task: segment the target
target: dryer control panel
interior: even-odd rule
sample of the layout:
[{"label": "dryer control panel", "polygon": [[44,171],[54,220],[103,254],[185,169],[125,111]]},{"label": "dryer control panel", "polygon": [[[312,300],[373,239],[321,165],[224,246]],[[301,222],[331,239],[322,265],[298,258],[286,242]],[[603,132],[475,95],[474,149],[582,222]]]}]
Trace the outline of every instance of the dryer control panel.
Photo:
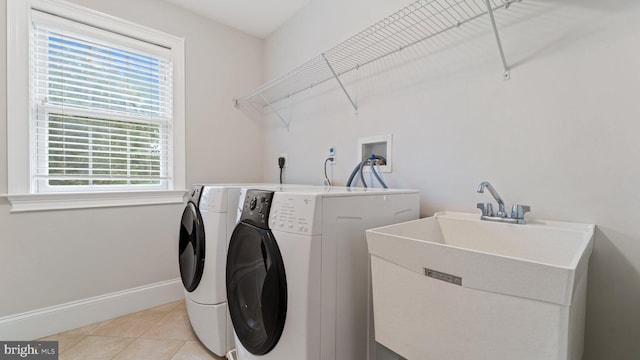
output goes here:
[{"label": "dryer control panel", "polygon": [[222,213],[227,213],[227,197],[230,190],[226,188],[219,186],[209,186],[205,185],[202,190],[200,198],[200,202],[199,207],[201,211],[215,212]]},{"label": "dryer control panel", "polygon": [[311,194],[295,193],[279,192],[274,195],[273,203],[270,214],[269,223],[271,229],[292,233],[306,235],[317,235],[321,233],[320,218],[321,203],[315,195]]},{"label": "dryer control panel", "polygon": [[247,223],[264,229],[268,229],[268,220],[274,193],[273,191],[257,190],[251,189],[246,191],[240,220]]}]

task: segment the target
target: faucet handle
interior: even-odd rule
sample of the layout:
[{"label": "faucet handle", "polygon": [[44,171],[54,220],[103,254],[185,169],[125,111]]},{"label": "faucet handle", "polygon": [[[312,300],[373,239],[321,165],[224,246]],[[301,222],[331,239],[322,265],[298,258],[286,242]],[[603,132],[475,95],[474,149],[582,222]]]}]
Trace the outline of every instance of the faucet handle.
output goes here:
[{"label": "faucet handle", "polygon": [[490,216],[490,217],[494,216],[493,208],[492,203],[477,203],[477,208],[482,210],[482,216]]},{"label": "faucet handle", "polygon": [[511,218],[516,219],[524,219],[524,214],[531,211],[530,206],[526,205],[513,204],[511,214]]}]

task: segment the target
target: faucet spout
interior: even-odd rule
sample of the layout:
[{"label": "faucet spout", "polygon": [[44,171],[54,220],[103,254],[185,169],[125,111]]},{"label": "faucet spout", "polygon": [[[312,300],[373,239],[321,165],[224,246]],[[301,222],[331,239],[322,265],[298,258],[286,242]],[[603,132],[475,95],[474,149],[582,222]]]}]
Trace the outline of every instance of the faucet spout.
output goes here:
[{"label": "faucet spout", "polygon": [[493,186],[487,181],[483,181],[478,187],[477,192],[480,193],[484,193],[484,189],[488,189],[490,193],[494,198],[497,202],[499,207],[498,211],[496,214],[497,217],[506,217],[507,215],[504,202]]}]

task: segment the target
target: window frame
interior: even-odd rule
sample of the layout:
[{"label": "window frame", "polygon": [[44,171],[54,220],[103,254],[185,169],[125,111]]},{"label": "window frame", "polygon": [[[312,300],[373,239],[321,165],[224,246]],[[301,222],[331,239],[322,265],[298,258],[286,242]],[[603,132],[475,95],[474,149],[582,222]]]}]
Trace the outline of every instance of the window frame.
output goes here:
[{"label": "window frame", "polygon": [[[181,203],[186,192],[185,173],[185,76],[184,39],[176,36],[172,35],[62,0],[7,0],[7,87],[7,138],[8,194],[4,195],[12,205],[12,211],[46,210],[91,207],[136,205],[170,203]],[[32,165],[37,161],[31,147],[31,140],[35,130],[31,125],[30,90],[30,44],[31,10],[38,10],[78,22],[171,49],[171,60],[173,64],[173,118],[170,130],[172,134],[170,168],[171,180],[167,190],[90,191],[86,192],[36,193],[31,178]]]}]

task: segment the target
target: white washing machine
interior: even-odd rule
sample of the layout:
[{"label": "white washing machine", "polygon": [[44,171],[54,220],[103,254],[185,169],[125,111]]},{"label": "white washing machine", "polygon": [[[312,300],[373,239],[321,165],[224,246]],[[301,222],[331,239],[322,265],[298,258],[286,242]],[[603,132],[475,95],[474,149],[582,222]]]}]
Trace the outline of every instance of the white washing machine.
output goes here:
[{"label": "white washing machine", "polygon": [[419,192],[412,190],[333,188],[285,189],[277,192],[266,190],[247,190],[240,219],[230,239],[226,269],[227,297],[236,340],[237,356],[238,360],[350,360],[375,358],[372,316],[369,259],[364,229],[416,219],[419,215]]},{"label": "white washing machine", "polygon": [[224,266],[226,259],[228,240],[232,230],[235,226],[240,185],[194,185],[182,216],[179,243],[179,266],[185,293],[185,301],[192,328],[202,343],[215,354],[223,356],[234,346],[233,333],[227,310],[224,277]]},{"label": "white washing machine", "polygon": [[275,189],[304,187],[301,185],[255,184],[217,184],[205,185],[199,184],[192,186],[188,202],[183,212],[179,240],[179,267],[185,293],[185,302],[192,327],[201,342],[216,355],[223,356],[234,347],[233,329],[227,312],[225,282],[225,266],[229,239],[237,221],[240,191],[242,186],[258,186]]}]

